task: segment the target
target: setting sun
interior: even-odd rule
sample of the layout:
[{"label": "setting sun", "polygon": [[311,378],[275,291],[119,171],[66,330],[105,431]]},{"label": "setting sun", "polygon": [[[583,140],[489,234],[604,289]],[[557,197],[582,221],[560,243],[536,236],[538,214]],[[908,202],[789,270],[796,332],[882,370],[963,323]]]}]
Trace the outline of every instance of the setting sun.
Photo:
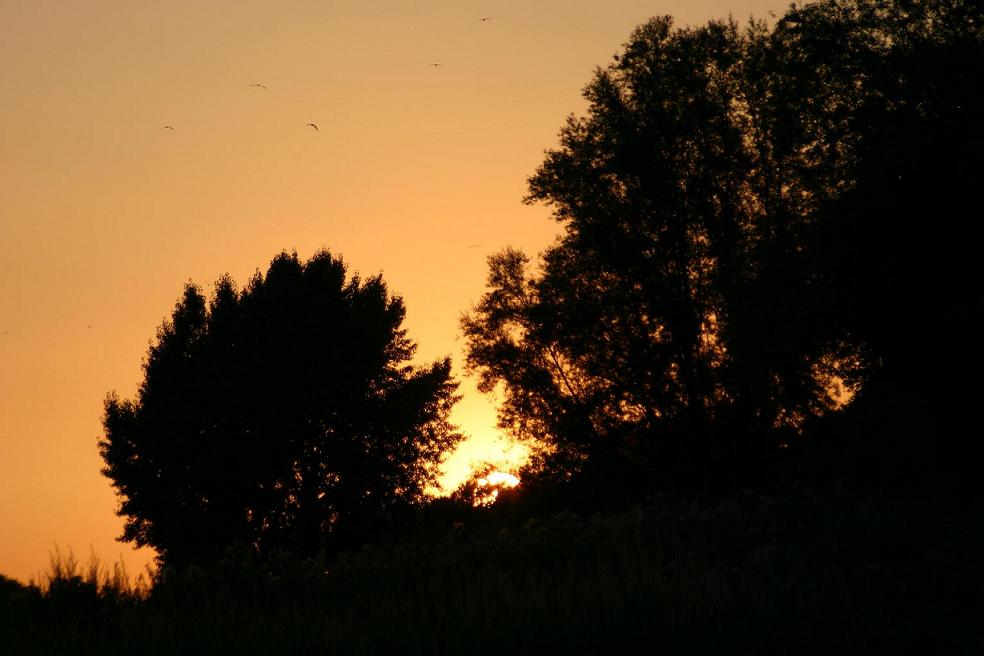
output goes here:
[{"label": "setting sun", "polygon": [[494,471],[476,479],[473,505],[478,507],[492,505],[498,498],[501,490],[517,487],[520,483],[520,479],[515,475],[499,471]]},{"label": "setting sun", "polygon": [[484,477],[480,478],[477,481],[480,486],[495,486],[507,488],[511,488],[519,485],[520,479],[512,474],[498,471],[494,471]]}]

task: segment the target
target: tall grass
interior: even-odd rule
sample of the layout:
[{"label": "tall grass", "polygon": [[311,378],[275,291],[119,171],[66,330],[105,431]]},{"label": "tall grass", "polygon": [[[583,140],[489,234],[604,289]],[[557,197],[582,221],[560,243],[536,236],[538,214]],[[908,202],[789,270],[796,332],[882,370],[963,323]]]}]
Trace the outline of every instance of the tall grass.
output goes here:
[{"label": "tall grass", "polygon": [[29,583],[43,594],[50,597],[71,596],[76,595],[132,601],[146,599],[150,592],[151,582],[156,576],[151,568],[133,578],[122,560],[107,567],[94,552],[90,553],[88,564],[83,569],[71,548],[64,555],[59,546],[55,545],[54,549],[49,555],[49,568],[38,581],[33,580]]},{"label": "tall grass", "polygon": [[13,645],[13,653],[178,654],[255,653],[424,654],[497,653],[881,653],[982,653],[984,623],[984,530],[979,516],[861,501],[841,492],[791,488],[776,496],[745,495],[719,504],[659,500],[625,512],[589,517],[563,513],[515,527],[452,525],[437,533],[363,548],[328,562],[282,557],[261,564],[234,553],[217,568],[159,571],[151,589],[130,581],[123,569],[79,568],[75,561],[56,554],[45,584],[0,598],[0,609],[14,610],[19,622],[0,619],[0,645]]}]

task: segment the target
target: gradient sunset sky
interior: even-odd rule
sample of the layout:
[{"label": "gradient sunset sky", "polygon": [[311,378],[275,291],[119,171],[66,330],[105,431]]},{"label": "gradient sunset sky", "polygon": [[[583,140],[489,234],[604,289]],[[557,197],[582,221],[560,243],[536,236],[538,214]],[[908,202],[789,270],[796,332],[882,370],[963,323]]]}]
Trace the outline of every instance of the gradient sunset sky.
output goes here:
[{"label": "gradient sunset sky", "polygon": [[584,110],[580,93],[596,66],[607,64],[637,25],[654,15],[671,14],[681,26],[733,14],[739,21],[784,9],[785,3],[756,0],[544,0],[467,2],[446,0],[336,1],[106,1],[0,0],[0,546],[0,573],[26,580],[43,570],[55,543],[86,560],[91,549],[105,561],[124,559],[132,572],[141,570],[154,554],[113,541],[123,526],[97,451],[103,399],[110,390],[134,397],[148,343],[190,279],[207,289],[226,271],[242,284],[281,250],[296,250],[303,260],[325,246],[362,274],[379,273],[408,306],[407,327],[423,361],[451,354],[464,396],[452,417],[470,439],[446,464],[445,486],[454,487],[479,459],[515,463],[523,455],[496,431],[494,405],[462,377],[458,318],[484,293],[487,255],[511,244],[535,255],[560,231],[546,208],[522,205],[527,180],[553,145],[567,114]]}]

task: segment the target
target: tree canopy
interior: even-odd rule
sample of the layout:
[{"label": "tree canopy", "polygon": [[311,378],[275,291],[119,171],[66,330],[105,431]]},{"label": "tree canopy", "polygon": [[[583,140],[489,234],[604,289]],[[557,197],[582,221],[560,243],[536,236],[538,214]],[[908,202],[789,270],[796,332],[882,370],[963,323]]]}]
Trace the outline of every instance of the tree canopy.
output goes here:
[{"label": "tree canopy", "polygon": [[339,548],[369,531],[396,506],[419,501],[442,456],[462,438],[447,421],[456,396],[448,358],[419,369],[409,364],[416,347],[402,327],[406,309],[401,298],[390,294],[381,277],[347,277],[344,261],[323,250],[303,264],[294,253],[274,257],[265,276],[258,273],[241,292],[227,275],[218,281],[210,301],[196,285],[188,283],[169,320],[162,323],[144,364],[144,379],[134,400],[108,395],[103,420],[105,435],[99,445],[105,469],[121,499],[119,514],[127,519],[121,539],[156,548],[164,563],[208,562],[220,557],[232,544],[246,546],[262,556],[280,548],[306,555]]},{"label": "tree canopy", "polygon": [[[978,4],[961,1],[826,0],[791,9],[775,23],[720,21],[678,30],[666,16],[641,25],[608,67],[598,70],[586,90],[587,114],[570,117],[539,170],[530,178],[528,202],[549,204],[564,231],[533,271],[525,254],[510,249],[490,258],[489,290],[461,323],[468,340],[467,363],[486,391],[503,388],[502,426],[541,445],[537,466],[546,477],[598,474],[606,478],[721,476],[807,442],[811,427],[833,414],[850,394],[865,395],[884,367],[905,371],[918,349],[920,362],[957,354],[947,343],[970,317],[981,317],[980,275],[972,242],[954,240],[982,210],[971,180],[981,173],[982,14]],[[909,371],[907,385],[918,384],[927,371]],[[932,343],[918,342],[918,334],[933,334]]]}]

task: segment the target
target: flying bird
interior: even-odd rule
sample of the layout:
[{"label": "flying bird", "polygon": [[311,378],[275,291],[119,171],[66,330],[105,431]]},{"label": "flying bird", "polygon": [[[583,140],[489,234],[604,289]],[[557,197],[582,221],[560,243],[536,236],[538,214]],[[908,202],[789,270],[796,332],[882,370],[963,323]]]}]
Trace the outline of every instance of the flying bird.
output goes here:
[{"label": "flying bird", "polygon": [[161,128],[162,129],[168,129],[173,131],[175,130],[172,126],[168,125],[166,125]]},{"label": "flying bird", "polygon": [[478,247],[482,245],[479,243],[475,243],[477,244],[472,244],[468,246],[466,248],[473,249]]},{"label": "flying bird", "polygon": [[253,83],[255,84],[251,84],[250,87],[258,87],[263,89],[267,89],[268,87],[260,83]]},{"label": "flying bird", "polygon": [[434,63],[429,64],[434,67],[441,67],[445,66],[441,63],[436,62]]},{"label": "flying bird", "polygon": [[313,123],[308,123],[307,126],[313,127],[316,131],[320,131],[317,125]]},{"label": "flying bird", "polygon": [[493,19],[490,17],[483,17],[478,20],[481,22],[486,22]]}]

